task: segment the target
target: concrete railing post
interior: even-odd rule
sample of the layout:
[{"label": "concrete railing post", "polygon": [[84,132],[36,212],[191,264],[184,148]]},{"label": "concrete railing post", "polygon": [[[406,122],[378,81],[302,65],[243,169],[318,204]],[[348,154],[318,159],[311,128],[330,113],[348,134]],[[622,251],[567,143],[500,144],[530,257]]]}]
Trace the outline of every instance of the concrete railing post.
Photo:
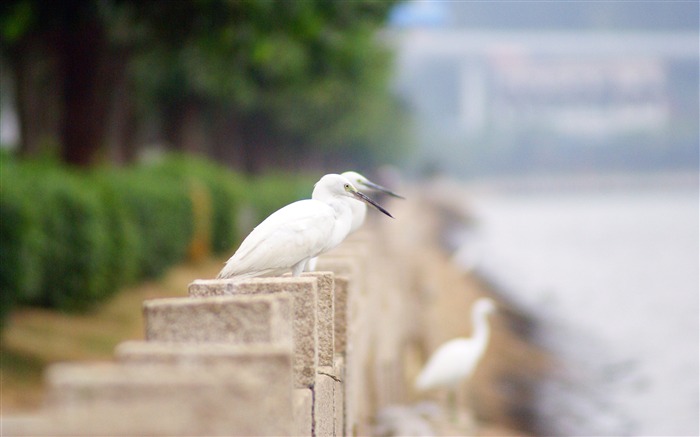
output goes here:
[{"label": "concrete railing post", "polygon": [[114,363],[61,364],[52,366],[47,373],[48,394],[47,413],[55,425],[54,435],[158,435],[162,436],[221,435],[294,435],[292,412],[292,356],[289,348],[241,351],[240,347],[220,344],[212,345],[164,343],[137,343],[123,345],[120,353],[122,362]]},{"label": "concrete railing post", "polygon": [[317,317],[316,313],[317,299],[317,280],[313,278],[279,278],[256,278],[243,281],[225,280],[197,280],[190,284],[188,291],[191,297],[231,296],[288,293],[292,296],[293,308],[293,327],[292,332],[295,357],[295,384],[296,388],[310,387],[314,384],[318,359],[317,344]]},{"label": "concrete railing post", "polygon": [[293,310],[292,305],[292,296],[288,293],[279,293],[273,296],[213,296],[199,299],[181,298],[166,298],[144,301],[143,309],[145,321],[145,339],[151,341],[210,343],[227,343],[231,344],[248,343],[292,343]]}]

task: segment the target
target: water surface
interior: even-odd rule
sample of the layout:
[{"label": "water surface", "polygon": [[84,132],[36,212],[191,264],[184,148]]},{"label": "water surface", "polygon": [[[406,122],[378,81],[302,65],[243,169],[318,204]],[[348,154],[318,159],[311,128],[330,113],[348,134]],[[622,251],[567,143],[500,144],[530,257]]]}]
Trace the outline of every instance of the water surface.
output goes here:
[{"label": "water surface", "polygon": [[548,433],[560,435],[659,435],[670,436],[699,435],[699,320],[698,193],[696,188],[676,189],[654,189],[614,191],[576,191],[568,193],[519,193],[495,192],[476,194],[469,202],[477,219],[477,227],[466,236],[455,257],[466,268],[473,268],[493,281],[512,299],[535,316],[542,326],[542,340],[561,362],[561,372],[542,385],[536,409]]}]

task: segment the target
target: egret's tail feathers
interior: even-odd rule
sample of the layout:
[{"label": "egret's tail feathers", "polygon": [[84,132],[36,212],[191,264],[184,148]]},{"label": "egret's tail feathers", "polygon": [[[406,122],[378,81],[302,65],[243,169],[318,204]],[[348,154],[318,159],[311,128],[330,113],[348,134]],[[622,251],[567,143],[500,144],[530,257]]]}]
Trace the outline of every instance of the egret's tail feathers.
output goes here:
[{"label": "egret's tail feathers", "polygon": [[419,375],[415,381],[414,386],[414,388],[418,391],[425,391],[429,389],[430,384],[428,380],[427,376],[425,372],[424,372]]},{"label": "egret's tail feathers", "polygon": [[224,269],[218,274],[216,279],[246,279],[261,276],[265,276],[258,272],[252,272],[237,274],[229,272]]},{"label": "egret's tail feathers", "polygon": [[221,270],[216,279],[246,279],[258,277],[278,276],[286,272],[289,269],[269,269],[254,271],[241,272],[234,269],[232,265],[228,264]]}]

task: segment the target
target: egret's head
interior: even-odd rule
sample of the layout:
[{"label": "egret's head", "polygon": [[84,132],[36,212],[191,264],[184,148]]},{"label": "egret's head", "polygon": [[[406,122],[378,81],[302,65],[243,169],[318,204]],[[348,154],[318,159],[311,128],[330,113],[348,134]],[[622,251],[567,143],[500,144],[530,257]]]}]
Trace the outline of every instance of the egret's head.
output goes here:
[{"label": "egret's head", "polygon": [[480,298],[474,303],[473,312],[476,314],[490,314],[496,311],[496,305],[494,301],[488,298]]},{"label": "egret's head", "polygon": [[405,199],[404,197],[393,192],[388,189],[377,184],[369,180],[362,175],[354,171],[346,171],[340,175],[347,179],[356,187],[362,188],[366,188],[370,190],[379,191],[397,198]]},{"label": "egret's head", "polygon": [[349,197],[369,204],[388,216],[394,218],[391,214],[373,200],[361,192],[346,178],[340,175],[334,174],[327,174],[320,179],[315,185],[312,197],[318,199],[326,196],[337,197]]}]

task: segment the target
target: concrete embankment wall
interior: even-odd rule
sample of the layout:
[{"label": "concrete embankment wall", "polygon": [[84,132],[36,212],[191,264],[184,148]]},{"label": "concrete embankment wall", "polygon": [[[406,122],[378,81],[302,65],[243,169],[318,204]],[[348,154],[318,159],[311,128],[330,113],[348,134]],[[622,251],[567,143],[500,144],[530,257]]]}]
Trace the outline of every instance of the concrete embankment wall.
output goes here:
[{"label": "concrete embankment wall", "polygon": [[[316,271],[297,278],[259,278],[242,281],[196,280],[189,286],[189,297],[144,301],[143,312],[146,329],[144,341],[129,341],[118,345],[113,362],[57,363],[46,372],[47,397],[44,407],[36,415],[3,419],[3,435],[262,435],[347,436],[376,434],[375,417],[392,406],[416,404],[423,397],[412,389],[414,379],[431,352],[448,339],[471,334],[470,308],[473,301],[487,292],[482,284],[457,269],[437,243],[442,225],[438,206],[415,199],[410,202],[395,201],[389,205],[397,220],[372,215],[366,228],[320,259]],[[517,408],[528,400],[528,388],[520,383],[529,377],[531,353],[508,315],[510,309],[502,303],[493,321],[494,333],[485,358],[475,375],[473,386],[460,397],[460,410],[471,410],[478,421],[469,425],[468,432],[475,435],[513,434],[528,420]],[[437,426],[433,428],[434,434],[454,434],[456,429]],[[427,395],[441,403],[441,393]]]}]

